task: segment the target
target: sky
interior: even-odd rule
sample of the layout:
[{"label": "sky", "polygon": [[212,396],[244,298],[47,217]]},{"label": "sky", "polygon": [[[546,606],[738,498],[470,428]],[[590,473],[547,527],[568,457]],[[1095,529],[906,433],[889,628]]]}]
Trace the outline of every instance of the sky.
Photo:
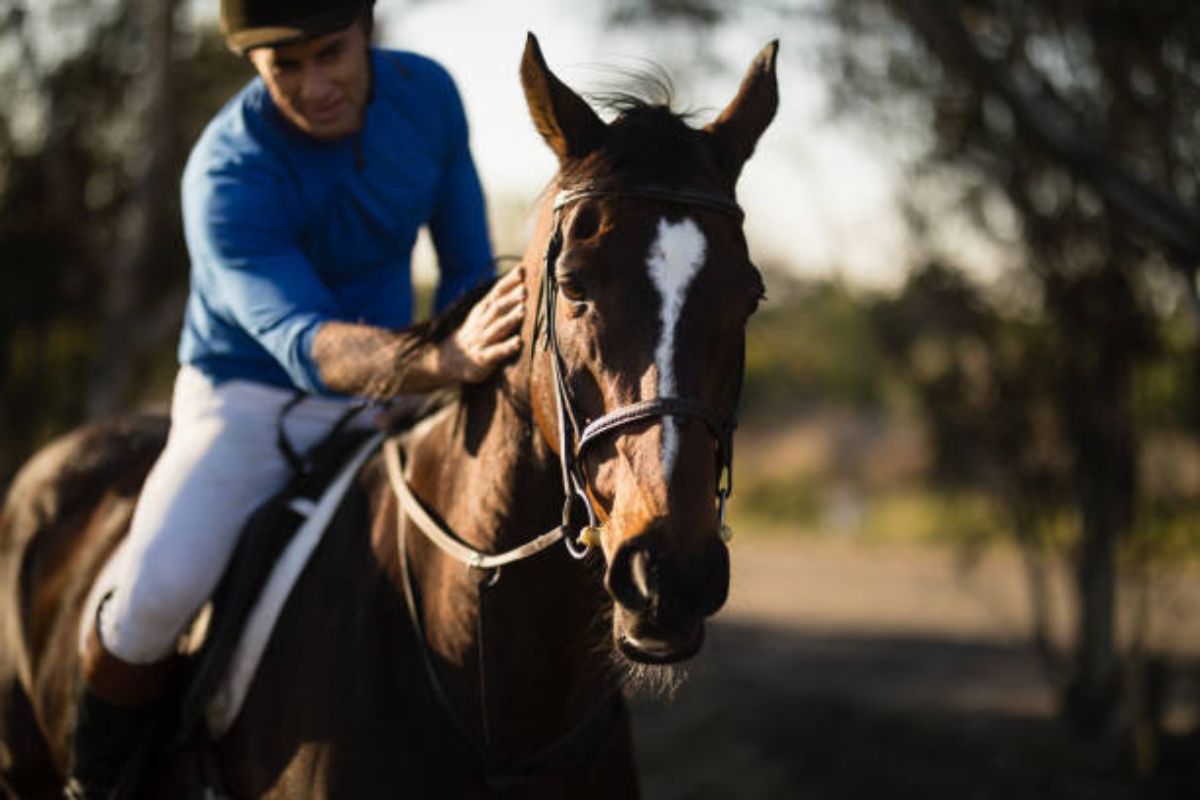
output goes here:
[{"label": "sky", "polygon": [[[728,103],[755,54],[772,39],[779,38],[780,109],[741,176],[737,194],[746,212],[746,232],[752,259],[804,276],[839,276],[862,287],[893,288],[905,278],[909,240],[895,200],[900,184],[899,150],[881,134],[829,118],[825,83],[815,64],[815,31],[798,21],[781,28],[777,19],[742,14],[713,33],[677,26],[668,30],[642,25],[630,30],[613,30],[602,18],[604,4],[567,3],[558,0],[376,0],[377,38],[382,46],[417,51],[441,62],[456,80],[471,127],[471,146],[489,205],[527,209],[555,171],[555,160],[530,123],[518,78],[518,67],[527,31],[535,32],[552,71],[579,92],[619,88],[613,69],[637,69],[651,62],[666,68],[676,87],[676,110],[698,111],[697,124],[708,122]],[[415,260],[418,278],[432,278],[434,261],[427,241],[421,242]],[[216,18],[217,0],[191,0],[193,19],[211,24]],[[502,246],[522,237],[508,230],[493,230],[493,239]],[[498,225],[522,227],[508,218],[495,220]]]},{"label": "sky", "polygon": [[[838,274],[855,283],[878,287],[893,287],[904,278],[907,238],[894,202],[898,170],[895,159],[869,133],[828,119],[824,84],[812,63],[810,34],[800,30],[781,30],[773,20],[744,19],[711,35],[685,29],[616,31],[604,25],[598,4],[569,4],[556,0],[524,0],[500,3],[493,0],[436,0],[419,3],[379,1],[376,7],[382,45],[418,51],[439,60],[456,79],[470,121],[472,150],[489,201],[523,202],[528,206],[555,171],[555,159],[531,126],[518,79],[518,66],[527,30],[536,33],[550,68],[577,91],[612,89],[614,68],[638,68],[650,60],[667,68],[676,86],[677,108],[701,111],[696,122],[708,122],[730,100],[755,54],[771,39],[779,38],[780,111],[742,174],[738,195],[747,213],[747,236],[753,258],[804,275]],[[726,65],[725,69],[700,69],[694,64],[699,54]]]}]

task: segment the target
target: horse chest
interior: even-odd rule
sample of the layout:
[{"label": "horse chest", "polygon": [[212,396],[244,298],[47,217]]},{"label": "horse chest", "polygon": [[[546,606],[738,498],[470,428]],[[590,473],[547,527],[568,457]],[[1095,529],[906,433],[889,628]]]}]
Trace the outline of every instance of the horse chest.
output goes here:
[{"label": "horse chest", "polygon": [[235,797],[371,797],[385,787],[408,788],[418,785],[448,784],[451,796],[466,785],[455,786],[456,772],[435,776],[430,769],[430,754],[458,753],[469,759],[427,692],[407,620],[397,598],[384,591],[352,587],[354,582],[335,578],[332,583],[310,573],[299,585],[272,639],[237,722],[220,744],[222,773]]}]

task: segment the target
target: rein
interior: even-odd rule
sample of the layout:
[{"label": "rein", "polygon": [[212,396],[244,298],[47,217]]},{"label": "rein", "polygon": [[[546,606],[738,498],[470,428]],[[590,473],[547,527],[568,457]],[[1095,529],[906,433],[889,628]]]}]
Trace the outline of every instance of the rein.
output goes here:
[{"label": "rein", "polygon": [[480,605],[477,620],[477,645],[483,743],[478,741],[455,707],[435,667],[424,629],[419,587],[413,575],[407,549],[406,527],[400,527],[400,559],[406,605],[416,635],[423,666],[436,697],[454,728],[471,749],[482,766],[484,783],[492,790],[505,791],[561,769],[587,766],[606,749],[616,735],[624,705],[619,690],[614,689],[603,695],[566,733],[531,755],[518,759],[505,760],[496,756],[491,743],[491,719],[487,707],[485,613],[487,592],[496,585],[495,575],[484,573],[478,583]]},{"label": "rein", "polygon": [[564,528],[559,526],[518,547],[497,554],[488,554],[474,549],[444,529],[430,514],[412,492],[404,475],[404,458],[396,438],[390,438],[384,444],[384,459],[390,483],[399,502],[401,514],[407,514],[421,532],[445,553],[469,568],[496,572],[496,577],[501,566],[523,560],[549,548],[565,537]]}]

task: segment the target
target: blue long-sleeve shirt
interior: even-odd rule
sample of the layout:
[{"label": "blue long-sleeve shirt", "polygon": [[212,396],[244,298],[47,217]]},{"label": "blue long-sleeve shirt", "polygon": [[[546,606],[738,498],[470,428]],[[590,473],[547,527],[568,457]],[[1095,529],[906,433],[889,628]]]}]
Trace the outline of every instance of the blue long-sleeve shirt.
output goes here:
[{"label": "blue long-sleeve shirt", "polygon": [[435,304],[440,309],[494,272],[482,194],[469,149],[466,119],[452,78],[435,62],[411,53],[371,50],[372,86],[360,132],[328,143],[307,136],[288,124],[273,104],[261,79],[252,80],[209,124],[190,155],[181,183],[184,226],[191,263],[191,287],[179,350],[180,363],[195,366],[218,382],[237,378],[328,395],[312,356],[312,340],[319,325],[335,319],[395,329],[412,322],[411,252],[420,226],[428,224],[438,254],[440,277]]}]

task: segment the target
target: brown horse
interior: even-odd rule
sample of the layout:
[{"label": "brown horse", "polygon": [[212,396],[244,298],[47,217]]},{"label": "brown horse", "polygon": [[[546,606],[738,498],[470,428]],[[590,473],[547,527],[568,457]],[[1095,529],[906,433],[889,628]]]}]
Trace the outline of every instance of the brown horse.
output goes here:
[{"label": "brown horse", "polygon": [[[522,356],[398,438],[406,484],[427,514],[401,502],[382,458],[369,463],[290,595],[238,716],[207,759],[232,797],[371,797],[394,792],[416,797],[628,798],[638,794],[629,723],[619,688],[632,672],[665,670],[700,649],[704,619],[723,605],[728,585],[728,555],[721,538],[732,428],[741,378],[745,323],[762,295],[761,279],[748,257],[734,195],[736,178],[777,108],[773,43],[758,56],[727,109],[700,131],[664,107],[632,102],[609,124],[549,71],[531,35],[521,65],[521,79],[536,127],[558,157],[561,169],[539,207],[537,230],[524,261],[528,303]],[[65,764],[80,608],[92,578],[124,532],[139,485],[162,443],[162,422],[131,421],[87,428],[56,442],[33,459],[13,484],[0,533],[0,787],[21,797],[55,796]],[[199,756],[186,752],[168,756],[153,773],[156,796],[183,797]],[[567,545],[526,553],[501,568],[437,545],[439,533],[473,552],[493,554],[562,537]]]}]

